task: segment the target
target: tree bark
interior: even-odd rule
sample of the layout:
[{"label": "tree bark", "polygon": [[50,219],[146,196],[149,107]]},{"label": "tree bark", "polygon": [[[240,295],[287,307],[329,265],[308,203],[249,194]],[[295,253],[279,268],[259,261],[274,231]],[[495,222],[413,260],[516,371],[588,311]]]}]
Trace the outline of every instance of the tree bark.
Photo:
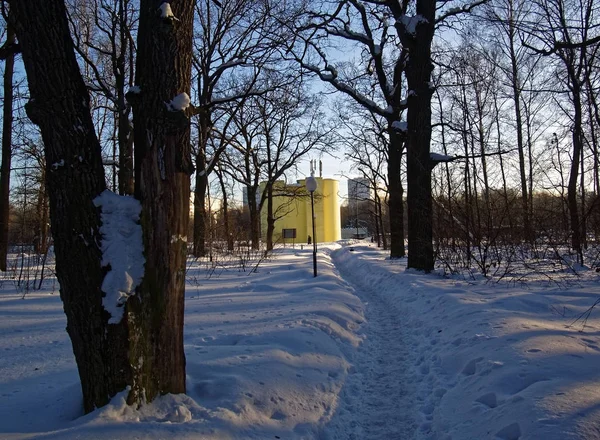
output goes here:
[{"label": "tree bark", "polygon": [[45,148],[47,185],[56,260],[56,272],[60,287],[60,293],[67,319],[67,331],[71,339],[81,381],[85,411],[89,412],[108,403],[109,399],[131,382],[132,371],[127,354],[127,329],[125,320],[115,325],[108,325],[109,314],[103,307],[101,285],[106,270],[101,267],[102,256],[100,248],[100,212],[92,202],[105,188],[100,146],[95,133],[89,107],[89,94],[79,71],[69,30],[64,2],[59,0],[22,0],[11,3],[11,20],[19,40],[28,81],[31,99],[25,107],[30,120],[40,127]]},{"label": "tree bark", "polygon": [[250,218],[251,230],[250,232],[251,244],[252,249],[258,250],[260,246],[260,213],[257,206],[256,196],[257,192],[257,186],[246,186],[247,190],[248,204]]},{"label": "tree bark", "polygon": [[[118,39],[119,37],[120,53],[115,57],[114,64],[114,69],[117,99],[118,123],[119,165],[118,177],[119,185],[119,194],[124,195],[132,195],[134,191],[133,148],[133,134],[131,125],[129,120],[130,108],[127,103],[125,95],[126,79],[126,59],[127,49],[130,45],[126,30],[128,9],[125,4],[125,0],[119,0],[118,7],[119,18],[120,18]],[[130,51],[128,56],[133,56]]]},{"label": "tree bark", "polygon": [[401,178],[401,163],[404,140],[400,136],[390,124],[388,127],[389,139],[388,168],[388,185],[389,197],[388,204],[389,208],[390,236],[390,258],[400,258],[405,256],[404,235],[404,217],[403,190]]},{"label": "tree bark", "polygon": [[[273,251],[273,237],[275,226],[275,222],[273,208],[273,190],[272,183],[268,181],[266,190],[267,194],[266,198],[267,206],[267,220],[266,243],[266,251]],[[312,239],[314,240],[314,236]]]},{"label": "tree bark", "polygon": [[430,85],[430,79],[433,66],[431,59],[431,45],[434,33],[436,4],[436,0],[417,0],[416,13],[423,18],[416,27],[416,35],[403,40],[410,54],[406,67],[407,88],[414,92],[409,94],[407,119],[408,133],[407,137],[408,231],[408,258],[407,267],[430,272],[434,266],[432,223],[432,201],[430,147],[431,133],[431,98],[434,90]]},{"label": "tree bark", "polygon": [[199,129],[198,150],[196,154],[196,170],[194,200],[194,219],[193,230],[194,234],[193,247],[193,255],[196,257],[202,257],[206,255],[206,241],[208,233],[208,225],[206,207],[206,201],[208,186],[208,178],[209,170],[207,169],[206,152],[210,129],[210,112],[204,109],[198,116]]},{"label": "tree bark", "polygon": [[206,255],[207,222],[206,201],[206,197],[208,185],[208,179],[206,173],[206,162],[204,154],[198,154],[196,157],[196,172],[194,198],[194,210],[193,229],[194,233],[193,242],[193,255],[196,257],[202,257]]},{"label": "tree bark", "polygon": [[40,184],[37,196],[36,209],[37,219],[36,231],[35,235],[36,239],[35,244],[35,253],[45,255],[48,249],[48,208],[47,210],[48,201],[47,190],[45,184],[46,177],[45,174],[45,169],[41,169]]},{"label": "tree bark", "polygon": [[583,259],[580,218],[578,210],[577,197],[577,185],[579,169],[579,165],[582,151],[582,118],[581,91],[579,81],[573,72],[570,76],[572,81],[571,88],[574,115],[573,116],[572,147],[572,157],[567,192],[567,199],[570,217],[571,241],[572,248],[577,254],[579,263],[583,265]]},{"label": "tree bark", "polygon": [[230,230],[229,211],[227,190],[225,182],[224,176],[219,166],[217,173],[220,185],[222,194],[223,223],[225,239],[227,244],[227,251],[234,251],[234,238]]},{"label": "tree bark", "polygon": [[194,0],[180,0],[171,4],[174,17],[162,17],[160,11],[161,0],[141,0],[136,69],[136,84],[142,91],[132,103],[134,119],[135,153],[135,197],[140,200],[142,207],[141,219],[146,260],[144,278],[136,293],[127,303],[131,337],[129,357],[135,373],[128,400],[130,404],[150,401],[159,394],[185,392],[185,359],[183,343],[184,290],[187,235],[189,217],[190,177],[193,169],[191,159],[189,110],[168,109],[166,104],[182,93],[189,94],[191,85],[192,37]]},{"label": "tree bark", "polygon": [[514,105],[514,112],[516,124],[517,138],[517,146],[519,161],[519,171],[521,187],[521,196],[524,236],[525,241],[531,243],[534,241],[530,218],[530,211],[528,190],[527,183],[523,133],[523,122],[521,108],[521,92],[519,80],[519,68],[517,56],[515,48],[516,26],[514,20],[513,1],[509,0],[508,3],[509,10],[508,27],[509,49],[511,65],[511,73],[510,80]]},{"label": "tree bark", "polygon": [[[13,93],[13,82],[14,64],[15,56],[14,52],[9,51],[6,58],[4,76],[3,128],[2,141],[2,162],[0,174],[0,271],[7,271],[9,216],[10,207],[9,202],[10,179],[12,152]],[[7,34],[5,46],[8,47],[15,44],[15,33],[12,25],[8,22],[7,27]]]}]

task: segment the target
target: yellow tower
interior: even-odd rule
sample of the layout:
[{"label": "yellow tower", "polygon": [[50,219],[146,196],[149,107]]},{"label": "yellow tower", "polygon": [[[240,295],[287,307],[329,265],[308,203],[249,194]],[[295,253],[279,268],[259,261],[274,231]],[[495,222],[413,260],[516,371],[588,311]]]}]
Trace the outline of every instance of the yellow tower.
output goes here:
[{"label": "yellow tower", "polygon": [[[273,209],[276,219],[273,239],[274,243],[307,242],[308,236],[312,236],[312,230],[310,196],[305,187],[305,178],[294,184],[287,185],[283,182],[276,182],[274,188],[276,195],[273,201]],[[315,226],[317,242],[333,242],[341,239],[341,224],[338,198],[339,182],[334,179],[316,177],[317,183],[317,189],[314,194]],[[266,235],[267,212],[266,203],[261,211],[261,220],[263,239]],[[261,184],[262,191],[265,184]],[[295,239],[291,237],[295,235]]]}]

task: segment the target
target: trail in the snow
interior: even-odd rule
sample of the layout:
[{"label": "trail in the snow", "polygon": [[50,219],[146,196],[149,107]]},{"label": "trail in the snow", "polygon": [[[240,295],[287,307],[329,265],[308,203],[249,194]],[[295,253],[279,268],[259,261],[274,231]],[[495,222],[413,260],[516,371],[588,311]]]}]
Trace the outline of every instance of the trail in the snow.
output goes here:
[{"label": "trail in the snow", "polygon": [[344,266],[344,262],[339,257],[339,252],[334,252],[332,256],[336,267],[344,279],[354,287],[355,293],[366,305],[365,315],[366,322],[361,329],[366,338],[351,361],[353,365],[350,370],[342,391],[337,409],[330,422],[324,428],[321,435],[321,440],[395,440],[414,439],[416,433],[415,410],[408,373],[411,369],[409,365],[409,351],[405,341],[405,333],[401,322],[406,319],[402,311],[384,297]]}]

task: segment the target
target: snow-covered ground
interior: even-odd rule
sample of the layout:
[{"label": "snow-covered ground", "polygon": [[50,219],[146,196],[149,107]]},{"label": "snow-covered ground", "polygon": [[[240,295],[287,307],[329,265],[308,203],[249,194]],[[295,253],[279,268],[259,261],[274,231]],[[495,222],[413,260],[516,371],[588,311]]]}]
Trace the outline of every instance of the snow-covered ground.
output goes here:
[{"label": "snow-covered ground", "polygon": [[186,297],[185,345],[187,358],[187,395],[165,396],[137,411],[125,405],[123,395],[116,396],[109,405],[83,417],[78,379],[60,299],[49,280],[46,290],[31,292],[23,299],[12,283],[5,280],[0,287],[0,439],[321,439],[325,440],[466,439],[600,439],[600,311],[593,310],[587,322],[570,325],[600,297],[600,276],[592,270],[555,282],[553,276],[516,283],[494,283],[478,278],[425,274],[405,270],[405,260],[388,260],[384,252],[366,244],[322,246],[319,253],[319,277],[312,278],[311,250],[286,249],[259,265],[258,273],[242,272],[237,266],[189,267]]}]

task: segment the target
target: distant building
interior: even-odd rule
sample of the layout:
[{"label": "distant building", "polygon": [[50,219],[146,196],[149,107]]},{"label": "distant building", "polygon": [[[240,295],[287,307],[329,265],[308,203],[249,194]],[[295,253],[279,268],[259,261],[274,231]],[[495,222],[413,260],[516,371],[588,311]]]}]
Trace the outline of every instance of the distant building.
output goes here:
[{"label": "distant building", "polygon": [[249,206],[248,199],[248,195],[247,186],[243,186],[242,189],[243,207],[247,207]]},{"label": "distant building", "polygon": [[368,233],[367,229],[371,218],[372,200],[373,191],[369,180],[365,178],[354,178],[347,181],[348,187],[348,205],[347,216],[345,220],[344,228],[350,228],[354,229],[354,238],[364,238]]},{"label": "distant building", "polygon": [[[305,189],[305,178],[294,184],[286,184],[282,182],[276,182],[274,189],[276,195],[274,199],[274,207],[275,217],[281,217],[276,220],[273,241],[277,243],[307,242],[309,234],[312,240],[311,204],[309,195]],[[338,198],[339,181],[332,179],[317,177],[317,189],[314,195],[315,225],[317,242],[330,242],[340,240],[341,236],[340,211]],[[265,203],[261,212],[261,224],[263,238],[266,237],[267,217],[267,207]],[[261,192],[264,187],[261,183]]]},{"label": "distant building", "polygon": [[372,194],[371,187],[369,180],[365,178],[355,178],[351,179],[348,179],[347,183],[348,187],[348,205],[351,211],[353,208],[356,209],[356,205],[361,203],[372,199],[371,194]]}]

